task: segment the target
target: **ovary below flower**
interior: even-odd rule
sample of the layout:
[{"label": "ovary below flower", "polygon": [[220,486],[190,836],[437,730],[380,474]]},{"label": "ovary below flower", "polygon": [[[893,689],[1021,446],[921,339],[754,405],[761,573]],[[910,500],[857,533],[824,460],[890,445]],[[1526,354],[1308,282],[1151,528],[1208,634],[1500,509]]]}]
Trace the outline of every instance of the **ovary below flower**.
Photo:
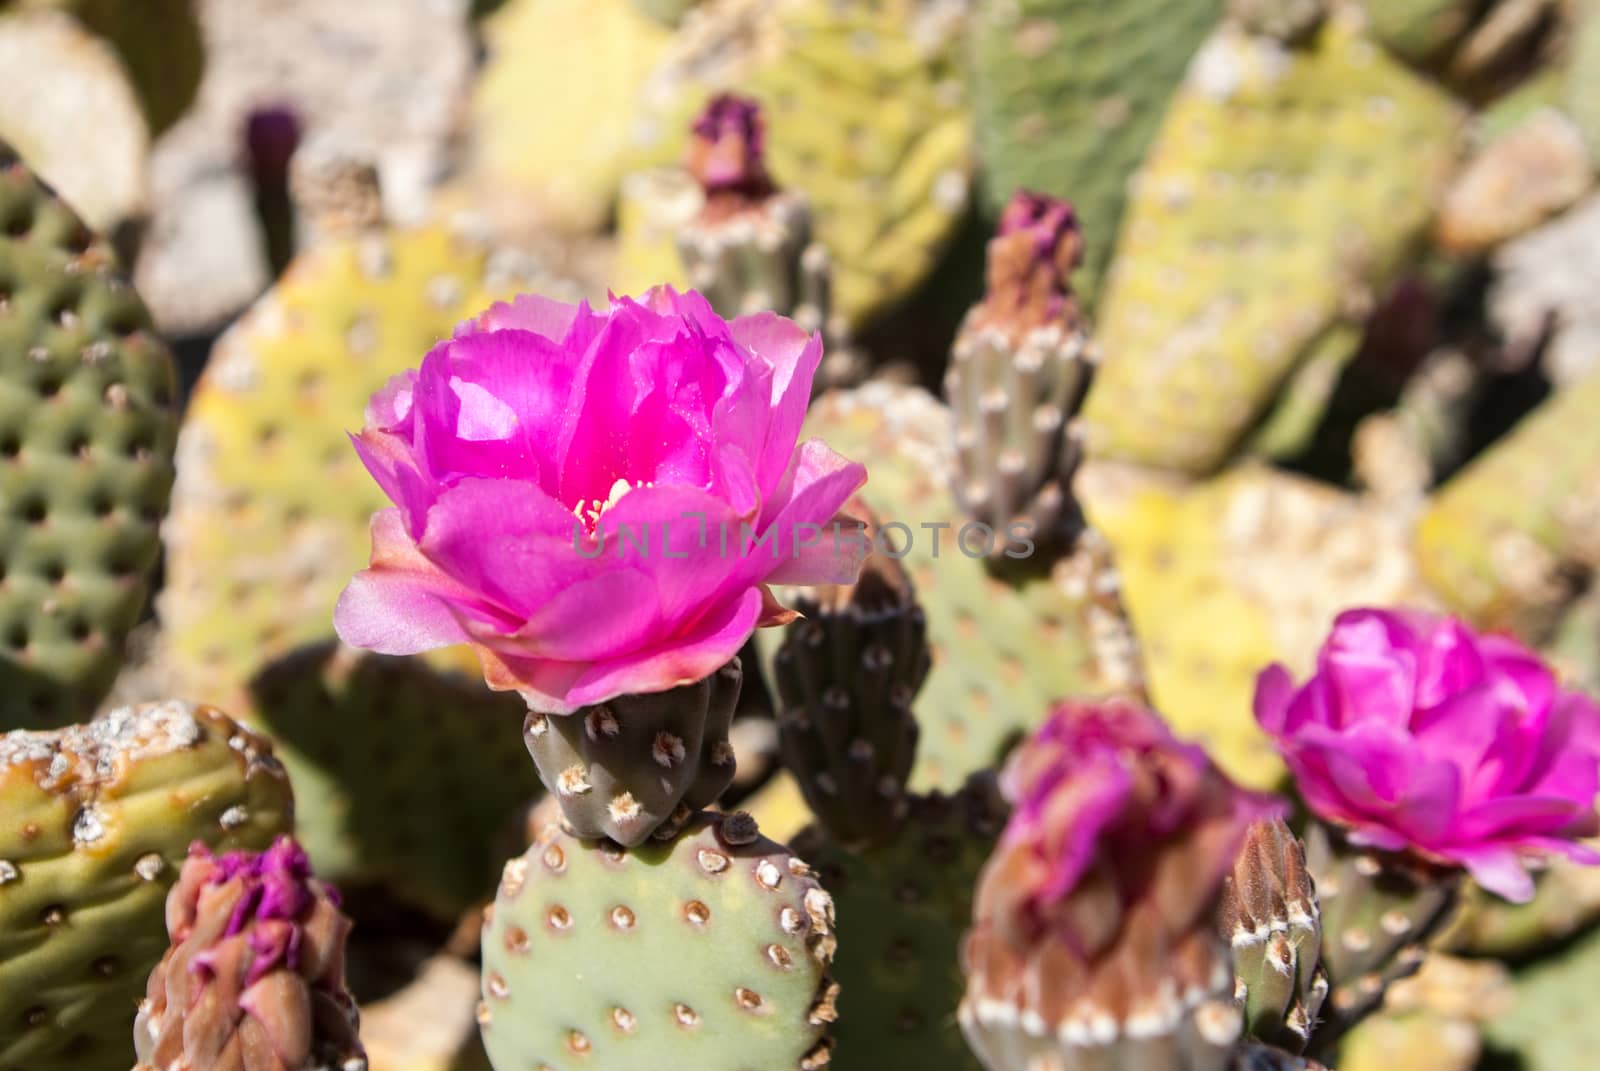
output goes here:
[{"label": "ovary below flower", "polygon": [[704,678],[731,659],[756,626],[786,619],[767,585],[849,582],[858,571],[865,541],[835,538],[829,527],[840,507],[865,481],[865,470],[814,440],[796,444],[822,345],[791,322],[769,313],[724,322],[699,295],[663,288],[598,310],[527,295],[469,321],[373,398],[355,447],[396,507],[374,515],[372,564],[347,587],[334,616],[340,637],[354,645],[400,655],[463,642],[475,646],[492,687],[520,690],[535,708],[559,714],[624,694],[662,691]]}]

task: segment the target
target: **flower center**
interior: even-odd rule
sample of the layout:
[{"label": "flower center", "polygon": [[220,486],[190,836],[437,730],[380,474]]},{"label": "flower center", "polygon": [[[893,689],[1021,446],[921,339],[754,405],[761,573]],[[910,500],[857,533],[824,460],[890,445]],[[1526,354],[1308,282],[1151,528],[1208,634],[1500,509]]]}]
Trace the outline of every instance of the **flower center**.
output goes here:
[{"label": "flower center", "polygon": [[636,488],[646,488],[654,486],[653,482],[641,481],[635,484],[625,479],[616,479],[604,500],[598,499],[580,500],[573,508],[573,513],[585,526],[588,531],[593,532],[597,527],[602,516],[619,502],[630,491]]}]

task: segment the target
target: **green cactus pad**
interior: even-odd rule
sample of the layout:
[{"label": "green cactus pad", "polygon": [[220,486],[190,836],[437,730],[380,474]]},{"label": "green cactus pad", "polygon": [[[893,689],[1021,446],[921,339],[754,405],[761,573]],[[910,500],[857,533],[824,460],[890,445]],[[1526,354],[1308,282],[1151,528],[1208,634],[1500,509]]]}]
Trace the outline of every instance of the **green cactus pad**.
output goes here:
[{"label": "green cactus pad", "polygon": [[[493,884],[492,863],[482,854],[505,810],[533,793],[535,781],[518,733],[523,707],[479,684],[476,659],[461,650],[406,661],[364,659],[332,649],[332,609],[342,586],[369,561],[369,516],[389,504],[350,446],[346,433],[360,428],[366,402],[390,377],[416,365],[459,321],[507,295],[515,279],[487,247],[443,226],[331,240],[295,261],[278,286],[220,341],[194,394],[179,440],[180,470],[166,534],[167,585],[159,601],[173,690],[232,703],[244,719],[284,739],[283,759],[304,792],[300,833],[320,873],[338,882],[376,875],[422,905],[453,912]],[[426,735],[430,749],[407,748],[404,732]]]},{"label": "green cactus pad", "polygon": [[1360,34],[1360,17],[1341,7],[1306,47],[1292,50],[1225,25],[1201,49],[1135,184],[1098,312],[1098,338],[1105,360],[1086,405],[1090,455],[1195,473],[1214,471],[1232,453],[1294,367],[1340,319],[1380,291],[1419,239],[1453,162],[1460,110],[1449,98],[1390,58]]},{"label": "green cactus pad", "polygon": [[974,18],[970,65],[978,151],[984,165],[984,196],[990,211],[997,212],[1017,188],[1032,189],[1071,199],[1084,223],[1085,257],[1073,285],[1091,304],[1098,292],[1118,233],[1130,179],[1140,165],[1192,55],[1220,16],[1221,0],[980,0]]},{"label": "green cactus pad", "polygon": [[926,0],[876,0],[842,5],[829,0],[730,0],[707,6],[691,34],[688,25],[646,88],[637,149],[639,162],[661,163],[675,159],[685,142],[690,121],[711,92],[728,88],[761,101],[766,120],[768,164],[778,186],[804,193],[811,202],[817,238],[832,257],[833,306],[854,329],[912,291],[927,276],[960,223],[967,205],[971,166],[971,122],[963,106],[956,51],[959,6]]},{"label": "green cactus pad", "polygon": [[1423,62],[1439,58],[1464,36],[1477,16],[1488,5],[1482,0],[1358,0],[1370,21],[1373,36],[1398,55],[1414,62]]},{"label": "green cactus pad", "polygon": [[489,896],[495,881],[494,834],[539,791],[539,781],[517,735],[525,707],[517,696],[485,690],[471,665],[450,673],[418,659],[378,656],[330,642],[299,650],[273,663],[253,683],[253,722],[271,735],[296,784],[300,838],[323,877],[336,883],[382,883],[400,899],[447,919]]},{"label": "green cactus pad", "polygon": [[287,779],[267,744],[211,708],[168,702],[117,709],[86,724],[51,733],[13,732],[0,737],[0,1068],[4,1071],[124,1071],[131,1064],[133,1016],[148,974],[165,951],[164,900],[191,843],[199,839],[215,850],[262,849],[291,825],[293,807]]},{"label": "green cactus pad", "polygon": [[1416,529],[1416,550],[1423,573],[1449,607],[1483,627],[1515,630],[1537,640],[1553,629],[1567,600],[1574,594],[1574,574],[1600,563],[1595,528],[1600,502],[1600,423],[1594,417],[1600,402],[1600,374],[1595,374],[1557,393],[1446,484],[1434,498]]},{"label": "green cactus pad", "polygon": [[[1034,574],[1004,579],[990,572],[981,553],[966,554],[956,545],[963,523],[949,490],[953,461],[952,416],[942,404],[920,389],[886,383],[871,383],[857,390],[826,395],[813,405],[804,433],[820,437],[844,456],[869,460],[872,472],[862,497],[884,525],[886,541],[904,550],[908,533],[890,527],[897,524],[909,529],[909,552],[902,559],[926,614],[933,665],[916,705],[922,731],[912,789],[958,788],[970,773],[995,765],[1015,739],[1044,719],[1053,700],[1072,695],[1099,694],[1139,687],[1140,671],[1131,638],[1122,631],[1112,573],[1098,557],[1099,538],[1091,531],[1079,545],[1082,551]],[[757,634],[768,659],[782,637],[777,629]],[[968,546],[977,552],[980,532],[970,535]],[[938,534],[926,525],[947,525]]]},{"label": "green cactus pad", "polygon": [[1593,1015],[1591,1005],[1600,968],[1600,930],[1591,932],[1553,956],[1527,965],[1513,976],[1514,1003],[1508,1013],[1494,1017],[1486,1026],[1485,1039],[1491,1051],[1506,1050],[1515,1053],[1515,1063],[1506,1064],[1522,1071],[1565,1071],[1592,1066],[1595,1052],[1600,1051],[1600,1019]]},{"label": "green cactus pad", "polygon": [[747,815],[698,814],[673,838],[625,851],[610,842],[583,841],[563,832],[550,809],[535,843],[525,855],[507,864],[496,901],[483,929],[483,1001],[478,1012],[487,1051],[497,1071],[692,1068],[702,1071],[814,1071],[828,1063],[827,1024],[834,1020],[836,988],[825,972],[834,950],[832,901],[799,857],[759,835]]},{"label": "green cactus pad", "polygon": [[113,253],[0,142],[0,576],[0,728],[61,726],[87,717],[113,683],[126,637],[145,605],[149,575],[159,553],[158,529],[173,481],[175,374],[171,356],[154,334],[147,311],[116,270]]},{"label": "green cactus pad", "polygon": [[842,945],[833,967],[846,1003],[833,1035],[839,1043],[830,1066],[837,1071],[927,1067],[950,1071],[979,1071],[981,1065],[969,1051],[953,1015],[966,986],[960,963],[960,943],[972,920],[972,897],[978,874],[992,850],[1004,820],[1004,805],[990,777],[982,774],[953,796],[913,797],[908,815],[893,840],[858,854],[838,846],[817,826],[796,837],[796,849],[813,862],[836,904]]}]

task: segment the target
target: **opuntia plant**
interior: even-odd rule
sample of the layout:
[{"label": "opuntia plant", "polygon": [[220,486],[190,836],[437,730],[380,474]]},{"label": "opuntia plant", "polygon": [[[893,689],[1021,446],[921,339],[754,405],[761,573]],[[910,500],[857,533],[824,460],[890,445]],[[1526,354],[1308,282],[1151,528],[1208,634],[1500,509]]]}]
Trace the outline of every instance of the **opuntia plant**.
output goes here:
[{"label": "opuntia plant", "polygon": [[883,1071],[1476,1071],[1575,1071],[1594,1047],[1582,1002],[1600,911],[1600,635],[1600,302],[1595,0],[477,0],[428,5],[192,0],[0,0],[0,1071]]}]

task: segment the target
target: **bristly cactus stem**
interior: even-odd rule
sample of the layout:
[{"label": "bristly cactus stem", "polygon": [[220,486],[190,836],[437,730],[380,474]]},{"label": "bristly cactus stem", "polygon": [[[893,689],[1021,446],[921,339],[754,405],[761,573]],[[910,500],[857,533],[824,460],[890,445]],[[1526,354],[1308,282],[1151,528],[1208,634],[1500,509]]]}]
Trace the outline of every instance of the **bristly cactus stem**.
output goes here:
[{"label": "bristly cactus stem", "polygon": [[1255,1038],[1298,1052],[1304,1049],[1316,1025],[1330,982],[1318,963],[1321,938],[1320,909],[1301,843],[1279,818],[1252,825],[1224,883],[1218,928],[1232,946],[1237,998],[1244,1010],[1246,1032]]},{"label": "bristly cactus stem", "polygon": [[1098,359],[1069,278],[1083,258],[1083,237],[1075,211],[1067,201],[1020,190],[1008,205],[988,249],[985,297],[965,317],[954,346],[945,385],[956,423],[955,495],[960,506],[976,521],[995,529],[992,558],[1023,557],[1031,541],[1034,552],[1051,556],[1068,549],[1084,525],[1071,493],[1071,479],[1082,457],[1082,435],[1073,418],[1081,406]]},{"label": "bristly cactus stem", "polygon": [[816,389],[858,381],[865,373],[864,356],[850,345],[847,327],[832,309],[832,264],[826,249],[812,240],[813,222],[807,199],[797,192],[779,189],[767,171],[765,160],[765,121],[758,101],[723,93],[711,99],[694,122],[682,165],[702,189],[703,203],[698,215],[678,235],[679,251],[691,282],[722,316],[733,316],[771,310],[792,318],[808,331],[822,331],[828,355],[817,377]]},{"label": "bristly cactus stem", "polygon": [[694,809],[711,805],[731,783],[737,766],[728,734],[743,678],[740,661],[736,657],[706,679],[663,692],[621,696],[562,715],[531,711],[525,721],[524,740],[545,785],[559,803],[568,832],[589,839],[608,838],[627,847],[673,836]]},{"label": "bristly cactus stem", "polygon": [[837,842],[852,847],[882,843],[894,836],[908,809],[906,786],[914,760],[919,729],[910,706],[932,667],[924,612],[916,602],[909,575],[894,558],[876,554],[868,559],[856,585],[824,587],[795,603],[805,619],[793,625],[774,659],[774,675],[780,701],[779,726],[781,752],[810,806]]},{"label": "bristly cactus stem", "polygon": [[1312,1034],[1312,1052],[1325,1058],[1338,1038],[1362,1018],[1378,1008],[1389,985],[1414,973],[1421,965],[1428,940],[1448,922],[1458,902],[1462,871],[1434,864],[1412,853],[1377,851],[1352,844],[1341,830],[1315,819],[1306,830],[1307,867],[1315,878],[1320,902],[1323,933],[1321,957],[1333,985],[1326,1003],[1324,1020]]}]

